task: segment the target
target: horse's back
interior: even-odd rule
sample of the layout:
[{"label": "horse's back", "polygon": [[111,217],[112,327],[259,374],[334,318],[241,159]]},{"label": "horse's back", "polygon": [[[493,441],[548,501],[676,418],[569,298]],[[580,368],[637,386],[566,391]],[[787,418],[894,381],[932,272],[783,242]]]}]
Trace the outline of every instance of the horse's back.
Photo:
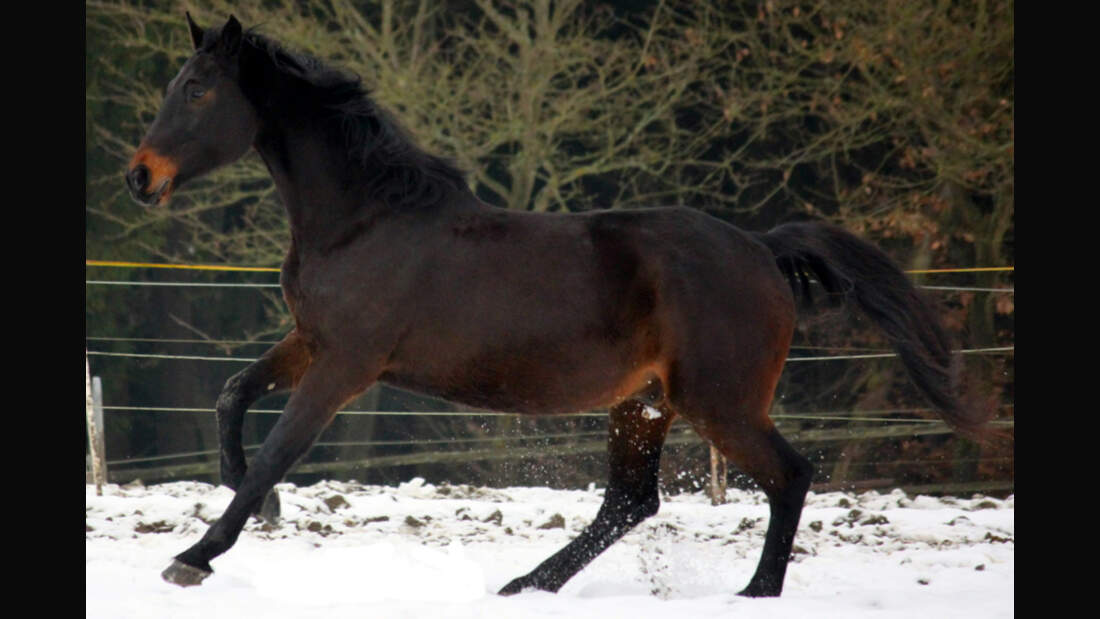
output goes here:
[{"label": "horse's back", "polygon": [[698,210],[679,207],[593,211],[577,214],[542,214],[494,209],[486,216],[464,220],[459,234],[464,242],[449,244],[437,273],[465,279],[464,290],[478,290],[482,297],[497,292],[507,295],[506,303],[521,306],[525,315],[552,315],[572,323],[591,315],[608,314],[606,320],[638,320],[661,304],[685,313],[685,318],[704,319],[706,311],[742,313],[769,312],[793,317],[794,306],[788,283],[780,272],[772,252],[752,234]]},{"label": "horse's back", "polygon": [[676,304],[698,318],[707,310],[734,312],[741,311],[754,313],[761,311],[793,316],[794,306],[789,286],[776,264],[775,256],[755,235],[700,211],[676,207],[603,212],[592,215],[593,237],[606,239],[606,245],[620,250],[628,246],[644,265],[657,284],[664,302]]},{"label": "horse's back", "polygon": [[[636,243],[655,273],[667,328],[676,330],[677,347],[715,348],[715,354],[726,348],[726,354],[747,358],[746,348],[771,349],[788,336],[794,325],[796,309],[789,284],[778,268],[774,254],[751,233],[701,212],[688,209],[662,209],[653,213],[651,222],[639,222]],[[786,344],[778,346],[786,356]]]}]

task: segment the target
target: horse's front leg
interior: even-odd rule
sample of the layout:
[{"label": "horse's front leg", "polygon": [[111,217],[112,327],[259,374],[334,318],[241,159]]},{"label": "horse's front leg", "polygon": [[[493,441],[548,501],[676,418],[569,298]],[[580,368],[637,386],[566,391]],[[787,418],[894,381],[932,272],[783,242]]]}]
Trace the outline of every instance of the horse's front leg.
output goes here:
[{"label": "horse's front leg", "polygon": [[[220,463],[222,483],[234,490],[238,489],[247,471],[247,466],[242,444],[242,430],[244,416],[250,406],[263,396],[291,389],[298,383],[310,362],[310,354],[305,344],[296,331],[292,331],[278,344],[249,366],[229,379],[218,398],[216,406],[220,446]],[[273,491],[268,494],[258,513],[270,523],[278,518],[280,510],[277,494]]]},{"label": "horse's front leg", "polygon": [[196,585],[212,573],[211,560],[225,552],[234,545],[250,514],[259,508],[264,498],[308,449],[336,414],[337,410],[368,387],[377,377],[378,371],[353,370],[348,364],[326,359],[315,359],[305,371],[278,421],[255,456],[239,484],[234,497],[223,514],[207,531],[201,540],[179,555],[161,575],[166,581],[183,586]]}]

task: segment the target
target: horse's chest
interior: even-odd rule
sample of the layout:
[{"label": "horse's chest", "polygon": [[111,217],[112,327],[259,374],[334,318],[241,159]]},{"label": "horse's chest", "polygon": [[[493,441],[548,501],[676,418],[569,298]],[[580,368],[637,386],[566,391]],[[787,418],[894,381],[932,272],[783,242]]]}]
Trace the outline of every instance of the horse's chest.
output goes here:
[{"label": "horse's chest", "polygon": [[340,269],[326,265],[311,255],[308,250],[303,256],[293,244],[284,261],[281,273],[280,282],[284,299],[295,319],[301,322],[323,311],[326,306],[331,309],[331,305],[339,298],[339,290],[346,287],[346,282],[333,281]]},{"label": "horse's chest", "polygon": [[297,254],[292,246],[284,262],[280,275],[280,283],[284,299],[292,315],[297,319],[303,296],[300,280],[300,266]]},{"label": "horse's chest", "polygon": [[345,272],[341,268],[318,269],[306,263],[298,270],[284,275],[282,282],[283,294],[298,331],[319,342],[355,342],[357,346],[371,348],[391,339],[391,334],[399,333],[400,317],[406,314],[397,307],[388,282],[369,271],[361,273]]}]

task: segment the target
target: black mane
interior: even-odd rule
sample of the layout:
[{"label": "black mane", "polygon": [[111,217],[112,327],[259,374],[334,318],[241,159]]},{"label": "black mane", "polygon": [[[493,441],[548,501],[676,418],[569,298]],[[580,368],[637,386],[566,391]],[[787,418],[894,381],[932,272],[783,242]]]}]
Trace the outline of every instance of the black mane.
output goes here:
[{"label": "black mane", "polygon": [[[245,35],[241,55],[262,61],[264,74],[274,72],[282,86],[282,96],[258,104],[281,106],[284,114],[290,106],[294,112],[308,115],[325,124],[334,147],[343,149],[347,157],[349,176],[365,184],[366,191],[392,206],[430,205],[457,191],[468,192],[464,173],[451,160],[427,153],[414,142],[409,133],[389,112],[375,103],[358,75],[342,69],[332,67],[309,55],[290,51],[278,42],[250,30]],[[264,83],[264,90],[270,94],[272,83]],[[216,37],[206,36],[204,43]]]}]

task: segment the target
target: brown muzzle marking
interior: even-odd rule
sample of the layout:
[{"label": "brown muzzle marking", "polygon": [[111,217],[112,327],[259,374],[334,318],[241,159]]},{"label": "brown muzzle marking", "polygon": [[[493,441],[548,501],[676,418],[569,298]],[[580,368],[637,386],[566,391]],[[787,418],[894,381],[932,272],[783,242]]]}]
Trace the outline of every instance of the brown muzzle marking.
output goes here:
[{"label": "brown muzzle marking", "polygon": [[159,194],[157,205],[162,203],[171,195],[173,181],[178,172],[179,166],[173,160],[158,153],[149,147],[141,146],[135,153],[129,165],[129,170],[133,170],[139,165],[144,165],[149,172],[149,179],[146,189],[148,193]]}]

